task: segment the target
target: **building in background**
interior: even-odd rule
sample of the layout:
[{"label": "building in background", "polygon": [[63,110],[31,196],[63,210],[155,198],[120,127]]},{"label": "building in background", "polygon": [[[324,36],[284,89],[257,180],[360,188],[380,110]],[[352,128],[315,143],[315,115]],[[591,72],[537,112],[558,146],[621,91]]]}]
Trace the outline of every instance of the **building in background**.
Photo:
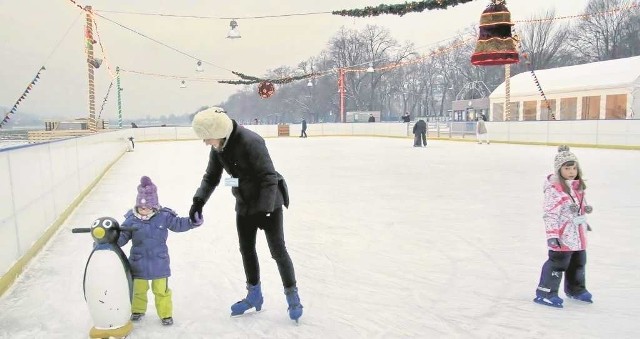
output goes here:
[{"label": "building in background", "polygon": [[632,57],[550,69],[535,71],[539,83],[549,102],[550,112],[529,71],[512,77],[510,81],[510,116],[508,120],[505,113],[505,86],[504,82],[490,94],[490,121],[506,121],[552,120],[552,114],[556,120],[637,119],[640,112],[640,56]]}]

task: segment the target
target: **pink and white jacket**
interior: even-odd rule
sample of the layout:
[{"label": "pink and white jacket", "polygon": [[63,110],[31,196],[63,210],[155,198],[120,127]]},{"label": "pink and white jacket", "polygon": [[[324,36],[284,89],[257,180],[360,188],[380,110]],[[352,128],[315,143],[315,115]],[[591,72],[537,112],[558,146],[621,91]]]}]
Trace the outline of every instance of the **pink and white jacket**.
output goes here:
[{"label": "pink and white jacket", "polygon": [[[587,203],[585,199],[585,191],[579,189],[579,180],[574,180],[566,181],[571,191],[571,195],[564,192],[556,174],[547,175],[544,185],[544,211],[543,218],[546,230],[546,239],[557,238],[560,240],[561,248],[555,248],[549,247],[550,250],[559,251],[577,251],[586,249],[586,237],[587,225],[586,221],[576,224],[573,219],[579,215],[584,216]],[[580,207],[579,212],[573,212],[570,207],[573,204]]]}]

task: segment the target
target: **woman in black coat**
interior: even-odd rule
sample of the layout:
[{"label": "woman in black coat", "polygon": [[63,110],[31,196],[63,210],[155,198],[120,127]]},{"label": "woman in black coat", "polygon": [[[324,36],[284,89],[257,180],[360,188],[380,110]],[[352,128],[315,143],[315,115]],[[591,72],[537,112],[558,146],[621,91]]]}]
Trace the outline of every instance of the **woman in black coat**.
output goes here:
[{"label": "woman in black coat", "polygon": [[223,169],[233,178],[225,181],[225,185],[232,187],[232,193],[236,200],[236,225],[248,291],[247,297],[231,306],[232,316],[240,315],[253,307],[259,312],[263,302],[258,259],[256,251],[256,237],[258,228],[264,230],[269,249],[277,264],[289,306],[288,310],[290,318],[297,322],[302,314],[302,307],[297,289],[293,264],[285,246],[283,227],[283,214],[282,205],[288,207],[288,191],[283,177],[275,170],[263,138],[252,131],[244,128],[229,118],[223,108],[211,107],[194,115],[192,126],[195,133],[207,145],[211,146],[208,165],[200,185],[193,198],[193,204],[190,211],[190,217],[202,212],[202,208],[218,185]]}]

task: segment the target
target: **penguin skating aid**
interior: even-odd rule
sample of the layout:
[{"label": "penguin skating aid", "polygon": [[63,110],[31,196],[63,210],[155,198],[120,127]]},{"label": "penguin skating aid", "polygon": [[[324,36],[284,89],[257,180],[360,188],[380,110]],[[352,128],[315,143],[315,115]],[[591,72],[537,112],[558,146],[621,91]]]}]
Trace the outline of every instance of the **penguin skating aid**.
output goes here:
[{"label": "penguin skating aid", "polygon": [[86,302],[94,325],[89,332],[89,338],[124,338],[131,333],[133,326],[130,318],[133,283],[129,264],[125,254],[116,243],[121,230],[119,224],[115,219],[108,217],[102,217],[94,221],[92,228],[73,228],[72,233],[91,233],[94,240],[94,247],[87,261],[84,274],[83,289]]}]

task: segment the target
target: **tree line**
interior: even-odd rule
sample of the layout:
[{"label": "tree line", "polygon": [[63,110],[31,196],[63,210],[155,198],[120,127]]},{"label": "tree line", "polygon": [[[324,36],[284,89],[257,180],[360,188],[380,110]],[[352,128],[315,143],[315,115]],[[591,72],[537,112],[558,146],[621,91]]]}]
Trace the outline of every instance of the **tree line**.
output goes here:
[{"label": "tree line", "polygon": [[[397,121],[405,111],[414,116],[446,116],[453,100],[467,100],[486,96],[504,81],[504,66],[475,66],[470,63],[470,57],[474,50],[477,25],[469,26],[447,42],[427,53],[419,53],[413,42],[400,43],[394,39],[388,29],[373,24],[360,30],[341,28],[329,41],[326,48],[317,55],[299,63],[296,67],[282,66],[267,73],[267,78],[280,78],[292,75],[345,68],[365,69],[369,67],[394,66],[372,72],[347,72],[345,78],[345,111],[380,111],[382,121]],[[511,76],[523,72],[622,58],[640,55],[640,19],[639,0],[589,0],[580,17],[570,20],[542,20],[555,17],[555,10],[549,10],[516,24],[514,30],[520,41],[521,63],[511,65]],[[323,76],[279,86],[272,97],[265,99],[258,97],[256,85],[246,86],[221,104],[235,119],[245,123],[253,123],[256,119],[261,123],[299,122],[304,117],[310,122],[339,122],[338,72],[332,72]],[[529,65],[525,64],[522,53],[526,53]]]}]

